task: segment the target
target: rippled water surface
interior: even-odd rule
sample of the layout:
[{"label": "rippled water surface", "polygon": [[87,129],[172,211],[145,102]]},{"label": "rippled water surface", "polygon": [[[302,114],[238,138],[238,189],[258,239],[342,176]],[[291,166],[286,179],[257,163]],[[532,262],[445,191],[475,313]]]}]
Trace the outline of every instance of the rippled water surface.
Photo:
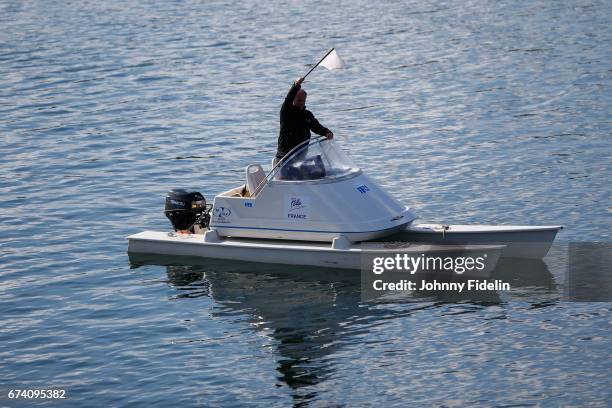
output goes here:
[{"label": "rippled water surface", "polygon": [[558,241],[610,241],[611,191],[611,3],[591,1],[302,2],[82,2],[6,0],[0,6],[0,392],[13,388],[67,388],[73,405],[252,405],[501,406],[610,405],[611,304],[563,301],[565,250],[561,244],[541,263],[503,262],[495,273],[511,281],[514,290],[478,298],[443,299],[418,293],[399,304],[361,302],[356,273],[302,268],[127,258],[125,236],[146,229],[169,229],[162,212],[164,192],[173,187],[196,186],[206,197],[242,183],[245,165],[256,162],[268,164],[275,151],[279,106],[291,82],[333,45],[349,65],[342,71],[317,70],[306,80],[309,107],[365,169],[427,220],[465,223],[565,224]]}]

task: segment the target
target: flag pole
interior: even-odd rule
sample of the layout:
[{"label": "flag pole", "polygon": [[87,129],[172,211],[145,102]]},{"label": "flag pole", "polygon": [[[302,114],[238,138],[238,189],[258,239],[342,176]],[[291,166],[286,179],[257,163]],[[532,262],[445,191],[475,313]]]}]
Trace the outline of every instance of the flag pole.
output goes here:
[{"label": "flag pole", "polygon": [[322,62],[327,56],[333,52],[335,48],[332,48],[319,62],[308,71],[308,73],[303,77],[304,81],[306,77]]}]

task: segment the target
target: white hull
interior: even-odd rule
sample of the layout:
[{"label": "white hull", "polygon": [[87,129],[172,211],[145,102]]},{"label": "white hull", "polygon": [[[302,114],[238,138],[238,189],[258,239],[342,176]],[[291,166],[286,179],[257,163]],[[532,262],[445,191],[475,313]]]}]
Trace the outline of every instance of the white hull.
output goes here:
[{"label": "white hull", "polygon": [[364,256],[394,253],[406,253],[415,257],[424,254],[428,256],[469,256],[477,257],[486,254],[486,266],[483,270],[463,273],[464,277],[489,277],[501,254],[502,246],[481,245],[477,246],[442,246],[423,244],[416,245],[407,243],[402,246],[391,245],[382,242],[358,244],[349,244],[341,248],[334,248],[329,243],[289,241],[255,240],[236,238],[223,238],[216,242],[205,242],[202,234],[169,234],[165,232],[145,231],[128,237],[128,252],[132,253],[198,257],[275,264],[298,265],[347,269],[360,269]]},{"label": "white hull", "polygon": [[240,188],[227,191],[215,197],[210,226],[222,237],[288,240],[329,242],[341,235],[353,242],[358,242],[372,240],[392,234],[402,229],[417,217],[414,213],[391,196],[372,179],[361,173],[357,173],[340,179],[332,183],[325,180],[296,182],[271,180],[255,197],[247,197],[239,194]]},{"label": "white hull", "polygon": [[404,230],[406,222],[386,229],[370,231],[354,232],[337,231],[286,229],[278,228],[254,227],[250,228],[244,227],[225,227],[215,226],[214,228],[220,235],[225,237],[257,239],[298,241],[321,242],[326,242],[328,246],[333,239],[341,235],[354,242],[370,241],[386,237]]},{"label": "white hull", "polygon": [[389,237],[388,240],[404,241],[418,243],[426,243],[438,245],[470,245],[474,244],[485,245],[505,245],[501,257],[508,258],[542,259],[548,252],[561,226],[505,226],[483,225],[452,225],[430,224],[411,224],[400,232]]}]

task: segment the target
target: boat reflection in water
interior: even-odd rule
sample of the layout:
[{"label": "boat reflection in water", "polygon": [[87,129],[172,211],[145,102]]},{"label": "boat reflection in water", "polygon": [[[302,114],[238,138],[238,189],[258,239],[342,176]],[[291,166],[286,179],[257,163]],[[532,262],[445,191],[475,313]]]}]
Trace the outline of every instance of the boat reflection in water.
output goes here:
[{"label": "boat reflection in water", "polygon": [[[131,254],[130,261],[133,267],[144,265],[166,265],[168,282],[181,293],[174,298],[188,299],[206,295],[219,305],[212,313],[218,315],[246,313],[254,330],[260,330],[274,339],[273,344],[278,354],[277,367],[280,381],[292,388],[295,404],[307,403],[314,396],[312,386],[329,379],[336,371],[333,355],[348,347],[353,347],[392,319],[413,318],[421,313],[447,314],[476,312],[489,307],[494,307],[495,318],[505,319],[505,305],[512,300],[531,302],[533,308],[553,304],[559,300],[555,281],[546,264],[539,260],[501,260],[491,279],[501,279],[511,283],[511,292],[498,293],[494,291],[459,293],[414,291],[390,303],[383,298],[365,302],[361,299],[360,276],[356,271],[303,267],[295,267],[209,260],[205,264],[201,258],[174,257]],[[420,335],[415,327],[407,336]]]}]

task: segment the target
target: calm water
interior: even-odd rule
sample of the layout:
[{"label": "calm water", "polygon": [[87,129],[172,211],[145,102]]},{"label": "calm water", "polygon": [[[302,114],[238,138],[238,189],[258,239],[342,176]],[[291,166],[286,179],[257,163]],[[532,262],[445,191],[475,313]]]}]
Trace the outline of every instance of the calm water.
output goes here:
[{"label": "calm water", "polygon": [[124,237],[144,229],[168,229],[162,210],[164,193],[172,187],[195,186],[209,199],[225,188],[243,183],[244,166],[254,162],[268,164],[275,151],[279,107],[291,81],[333,45],[350,67],[341,71],[316,70],[307,81],[309,107],[362,166],[428,221],[557,224],[567,226],[557,241],[610,241],[611,191],[611,2],[482,1],[373,3],[368,1],[278,4],[263,2],[82,2],[5,0],[0,5],[0,390],[51,387],[68,389],[71,404],[93,406],[126,405],[343,405],[548,406],[567,405],[610,406],[611,304],[563,301],[565,250],[561,244],[542,262],[501,264],[496,273],[511,281],[514,291],[480,298],[442,299],[418,293],[401,304],[361,303],[356,273],[225,263],[188,264],[172,259],[128,259]]}]

